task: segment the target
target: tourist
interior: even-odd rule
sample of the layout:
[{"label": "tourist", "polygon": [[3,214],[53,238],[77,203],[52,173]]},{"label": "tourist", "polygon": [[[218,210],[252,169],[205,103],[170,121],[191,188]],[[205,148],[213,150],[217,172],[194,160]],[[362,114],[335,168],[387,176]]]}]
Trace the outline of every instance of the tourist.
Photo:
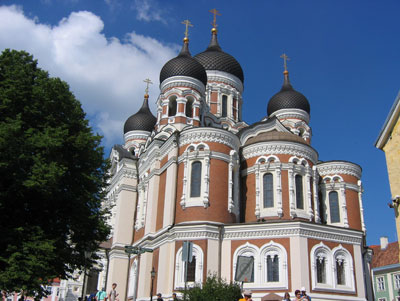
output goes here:
[{"label": "tourist", "polygon": [[243,293],[244,298],[243,298],[238,301],[252,301],[251,297],[252,293],[250,290],[245,290]]},{"label": "tourist", "polygon": [[162,294],[160,293],[157,294],[157,299],[155,300],[159,301],[163,301]]},{"label": "tourist", "polygon": [[304,301],[305,300],[311,301],[311,297],[307,295],[305,287],[302,287],[301,290],[301,295]]},{"label": "tourist", "polygon": [[177,299],[177,295],[178,294],[174,293],[172,295],[172,300],[175,301],[179,301],[178,297]]},{"label": "tourist", "polygon": [[290,295],[287,291],[284,295],[284,299],[283,297],[282,301],[291,301],[290,296]]},{"label": "tourist", "polygon": [[106,295],[105,288],[102,288],[102,290],[98,291],[96,295],[96,300],[99,301],[105,301],[106,297],[107,293]]},{"label": "tourist", "polygon": [[112,288],[110,292],[109,293],[108,298],[109,296],[109,301],[116,301],[118,295],[119,295],[116,291],[117,284],[115,283],[113,283],[112,286]]}]

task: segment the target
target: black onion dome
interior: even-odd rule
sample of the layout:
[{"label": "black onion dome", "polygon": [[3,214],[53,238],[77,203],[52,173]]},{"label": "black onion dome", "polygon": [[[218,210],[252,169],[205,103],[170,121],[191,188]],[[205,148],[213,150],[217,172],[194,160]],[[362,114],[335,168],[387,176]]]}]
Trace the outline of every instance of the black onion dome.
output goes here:
[{"label": "black onion dome", "polygon": [[289,78],[288,72],[286,70],[284,73],[284,82],[280,92],[271,97],[268,104],[267,111],[268,116],[277,111],[281,109],[300,109],[310,114],[310,106],[308,101],[306,97],[298,91],[294,90],[290,83]]},{"label": "black onion dome", "polygon": [[178,56],[168,61],[163,67],[160,73],[160,84],[166,79],[175,76],[186,76],[194,78],[200,80],[205,86],[207,82],[207,75],[205,70],[203,66],[191,56],[188,47],[188,40],[185,40],[181,51]]},{"label": "black onion dome", "polygon": [[149,98],[145,97],[143,104],[139,111],[135,114],[129,117],[126,121],[124,127],[124,134],[130,131],[133,131],[138,130],[151,132],[153,130],[157,120],[156,118],[151,112],[148,105],[148,99]]},{"label": "black onion dome", "polygon": [[212,38],[210,43],[208,47],[205,51],[198,54],[194,57],[197,60],[203,65],[206,70],[214,70],[226,72],[230,74],[234,75],[240,79],[243,84],[244,80],[244,76],[243,71],[239,63],[234,57],[227,53],[223,52],[221,48],[218,43],[217,37],[216,30],[212,30]]}]

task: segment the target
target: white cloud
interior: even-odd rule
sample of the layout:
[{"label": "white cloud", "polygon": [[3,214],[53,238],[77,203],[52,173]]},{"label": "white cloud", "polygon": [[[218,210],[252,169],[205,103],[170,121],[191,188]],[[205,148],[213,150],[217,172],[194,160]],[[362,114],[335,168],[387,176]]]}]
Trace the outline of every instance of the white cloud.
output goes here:
[{"label": "white cloud", "polygon": [[166,23],[166,19],[162,16],[164,13],[157,5],[157,3],[152,0],[135,0],[133,5],[133,9],[136,10],[137,14],[136,16],[138,20],[142,20],[147,22],[154,21],[159,21],[163,23]]},{"label": "white cloud", "polygon": [[176,55],[178,46],[167,46],[153,38],[144,36],[135,32],[127,33],[126,39],[122,42],[116,38],[107,38],[102,32],[104,24],[99,17],[88,11],[75,12],[60,21],[58,25],[52,26],[42,24],[36,19],[31,19],[25,16],[21,8],[16,6],[0,6],[0,51],[6,48],[25,50],[33,55],[38,61],[41,68],[48,70],[51,76],[59,77],[67,82],[76,96],[82,103],[85,110],[91,118],[91,124],[105,136],[104,145],[122,142],[123,124],[128,117],[139,109],[142,103],[145,85],[142,80],[149,77],[154,83],[150,88],[150,99],[152,111],[155,115],[155,102],[159,94],[158,85],[159,72],[165,62]]}]

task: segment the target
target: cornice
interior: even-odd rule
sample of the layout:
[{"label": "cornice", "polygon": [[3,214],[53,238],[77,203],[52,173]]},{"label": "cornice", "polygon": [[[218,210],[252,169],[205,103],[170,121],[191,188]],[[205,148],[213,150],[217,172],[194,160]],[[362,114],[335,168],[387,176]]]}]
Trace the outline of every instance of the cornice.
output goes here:
[{"label": "cornice", "polygon": [[317,165],[317,169],[318,173],[322,176],[330,175],[343,174],[350,175],[356,177],[357,179],[361,179],[362,172],[361,167],[356,164],[350,162],[340,161],[334,161],[330,162],[327,162],[321,163]]},{"label": "cornice", "polygon": [[299,109],[281,109],[279,110],[274,112],[268,117],[272,117],[275,116],[279,119],[286,118],[292,118],[304,120],[307,123],[309,123],[310,117],[308,113],[303,110]]},{"label": "cornice", "polygon": [[243,84],[238,77],[229,73],[221,71],[211,70],[207,70],[206,69],[208,86],[214,86],[214,84],[219,84],[217,83],[211,83],[214,82],[220,82],[229,85],[233,87],[241,93],[242,93],[244,88]]},{"label": "cornice", "polygon": [[251,158],[269,154],[283,154],[294,155],[298,157],[305,158],[309,160],[315,164],[318,159],[318,155],[316,151],[312,148],[306,145],[292,142],[266,141],[256,143],[243,147],[243,161]]},{"label": "cornice", "polygon": [[200,81],[191,77],[183,76],[175,76],[165,79],[160,85],[160,89],[162,94],[165,94],[165,89],[176,88],[181,87],[194,89],[198,91],[201,95],[204,95],[205,91],[205,87],[203,83]]},{"label": "cornice", "polygon": [[199,128],[194,128],[182,131],[181,136],[179,142],[180,147],[190,143],[199,142],[214,142],[226,145],[231,148],[237,150],[239,149],[240,144],[239,140],[236,135],[228,131],[220,129],[205,127],[201,127]]}]

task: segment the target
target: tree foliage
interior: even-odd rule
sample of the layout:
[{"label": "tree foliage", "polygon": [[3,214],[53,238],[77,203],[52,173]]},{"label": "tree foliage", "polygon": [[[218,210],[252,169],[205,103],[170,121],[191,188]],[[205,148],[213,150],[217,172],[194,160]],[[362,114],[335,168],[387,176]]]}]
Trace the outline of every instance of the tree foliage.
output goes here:
[{"label": "tree foliage", "polygon": [[90,266],[95,258],[85,260],[85,251],[93,252],[98,248],[98,244],[106,239],[109,231],[106,221],[107,211],[101,208],[106,182],[105,176],[108,165],[104,159],[100,136],[93,134],[79,102],[69,90],[68,85],[58,78],[50,78],[48,73],[37,66],[37,61],[24,51],[6,50],[0,55],[0,231],[0,289],[10,292],[23,290],[28,295],[44,293],[40,286],[57,277],[68,278],[75,269]]},{"label": "tree foliage", "polygon": [[209,275],[204,283],[200,286],[196,286],[187,290],[186,293],[186,298],[191,301],[206,301],[210,300],[221,301],[231,301],[238,300],[242,298],[240,285],[235,283],[228,283],[215,275]]}]

